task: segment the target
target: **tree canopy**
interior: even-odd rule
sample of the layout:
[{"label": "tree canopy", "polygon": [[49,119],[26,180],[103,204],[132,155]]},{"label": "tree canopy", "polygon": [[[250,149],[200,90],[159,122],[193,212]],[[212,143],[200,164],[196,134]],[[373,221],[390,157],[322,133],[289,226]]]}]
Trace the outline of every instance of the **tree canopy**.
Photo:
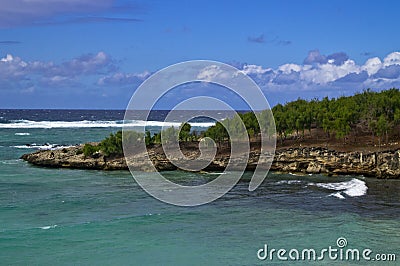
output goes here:
[{"label": "tree canopy", "polygon": [[[301,99],[283,104],[278,104],[271,109],[256,113],[250,112],[239,114],[219,122],[200,133],[193,132],[189,123],[182,123],[179,128],[170,127],[152,136],[148,130],[145,134],[131,132],[124,137],[131,142],[138,142],[145,138],[146,145],[166,143],[176,140],[183,142],[197,140],[203,137],[211,138],[220,145],[229,140],[228,131],[241,138],[247,132],[249,139],[256,137],[263,131],[270,136],[276,132],[282,143],[289,135],[304,136],[306,129],[312,134],[312,128],[321,129],[330,137],[334,136],[338,139],[343,139],[359,126],[371,134],[379,137],[379,141],[386,136],[387,141],[389,133],[393,133],[400,124],[400,89],[393,89],[375,92],[369,89],[351,96],[335,98],[328,98],[307,100]],[[100,151],[107,155],[123,155],[122,142],[122,132],[118,131],[105,139],[98,146],[86,145],[83,150],[85,155]],[[243,124],[246,130],[243,130]]]}]

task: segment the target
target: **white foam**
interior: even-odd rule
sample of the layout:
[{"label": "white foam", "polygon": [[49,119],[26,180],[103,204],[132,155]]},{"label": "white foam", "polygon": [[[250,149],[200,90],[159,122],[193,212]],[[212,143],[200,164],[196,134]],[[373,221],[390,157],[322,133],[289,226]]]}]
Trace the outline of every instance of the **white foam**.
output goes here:
[{"label": "white foam", "polygon": [[31,149],[48,150],[55,150],[59,149],[73,147],[71,146],[64,146],[56,144],[48,144],[38,145],[35,143],[28,145],[22,145],[10,146],[12,147],[20,149]]},{"label": "white foam", "polygon": [[338,198],[341,199],[345,199],[345,197],[340,193],[342,192],[335,192],[337,193],[333,193],[328,196],[333,196]]},{"label": "white foam", "polygon": [[8,160],[0,161],[2,164],[10,165],[14,165],[19,163],[20,159],[17,159],[13,160]]},{"label": "white foam", "polygon": [[58,226],[56,225],[48,225],[50,226],[45,226],[39,228],[45,230],[56,228]]},{"label": "white foam", "polygon": [[15,133],[15,135],[20,136],[28,136],[31,134],[29,133]]},{"label": "white foam", "polygon": [[[140,127],[149,126],[172,127],[170,126],[179,127],[181,124],[181,122],[173,122],[151,121],[136,120],[126,121],[121,120],[111,121],[91,121],[87,120],[79,121],[42,121],[20,120],[14,120],[9,123],[0,123],[0,128],[14,128],[18,129],[41,128],[104,128],[115,127],[119,128],[124,127]],[[188,123],[192,126],[197,127],[210,127],[216,124],[213,122],[192,122],[194,123]]]},{"label": "white foam", "polygon": [[278,184],[298,184],[303,182],[300,180],[282,180],[275,183]]},{"label": "white foam", "polygon": [[208,172],[205,174],[210,175],[224,175],[228,173],[224,172]]},{"label": "white foam", "polygon": [[311,183],[308,185],[314,185],[318,187],[339,191],[339,192],[333,193],[330,195],[340,198],[344,198],[343,195],[344,194],[351,197],[357,197],[361,196],[366,195],[368,188],[365,182],[359,179],[354,178],[349,181],[340,182],[336,183]]}]

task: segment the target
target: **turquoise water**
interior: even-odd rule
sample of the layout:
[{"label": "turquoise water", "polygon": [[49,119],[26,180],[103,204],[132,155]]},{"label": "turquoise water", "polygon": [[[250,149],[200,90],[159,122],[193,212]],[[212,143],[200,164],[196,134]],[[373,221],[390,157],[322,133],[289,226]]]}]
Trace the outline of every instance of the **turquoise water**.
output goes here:
[{"label": "turquoise water", "polygon": [[[86,128],[18,129],[2,128],[0,134],[0,265],[29,265],[113,265],[120,264],[143,265],[246,265],[284,263],[276,259],[261,261],[257,258],[257,251],[266,244],[272,248],[298,249],[311,248],[318,250],[336,245],[337,238],[346,237],[349,248],[370,249],[375,253],[397,253],[397,262],[385,262],[380,265],[398,265],[400,240],[400,184],[398,180],[385,181],[354,176],[328,177],[320,175],[304,176],[270,173],[262,185],[252,193],[247,190],[250,173],[246,173],[243,179],[231,192],[214,202],[203,206],[188,208],[172,206],[158,201],[145,193],[135,182],[129,173],[124,171],[109,172],[65,169],[49,169],[34,167],[18,159],[24,153],[34,151],[28,144],[52,144],[67,145],[98,140],[118,129],[102,128]],[[165,174],[170,178],[191,183],[213,177],[211,175],[173,171]],[[326,259],[314,264],[337,265],[367,264],[365,261],[334,261]]]}]

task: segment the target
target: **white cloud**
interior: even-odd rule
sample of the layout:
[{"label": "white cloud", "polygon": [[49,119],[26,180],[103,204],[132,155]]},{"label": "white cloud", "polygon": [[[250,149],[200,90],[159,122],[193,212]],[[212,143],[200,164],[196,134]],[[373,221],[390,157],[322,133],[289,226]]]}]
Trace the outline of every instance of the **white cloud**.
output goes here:
[{"label": "white cloud", "polygon": [[294,72],[300,72],[304,67],[306,68],[310,68],[312,67],[307,65],[303,67],[299,65],[295,64],[284,64],[278,68],[278,70],[285,74],[289,74],[293,71]]},{"label": "white cloud", "polygon": [[104,76],[98,79],[97,84],[101,86],[107,86],[105,85],[114,86],[134,86],[143,81],[148,77],[150,76],[150,72],[146,71],[145,71],[141,73],[124,73],[118,72],[110,75]]},{"label": "white cloud", "polygon": [[319,64],[313,68],[305,69],[301,71],[300,78],[309,83],[324,84],[334,81],[345,76],[350,73],[359,73],[360,67],[356,65],[353,60],[347,60],[341,65],[336,65],[332,63],[334,62],[330,62],[323,64]]},{"label": "white cloud", "polygon": [[367,60],[365,64],[361,67],[361,69],[367,71],[368,75],[372,75],[378,72],[378,70],[382,68],[382,62],[378,57],[374,57]]},{"label": "white cloud", "polygon": [[[363,64],[358,64],[343,53],[337,53],[326,56],[314,52],[314,59],[318,57],[328,59],[310,64],[304,64],[287,63],[274,68],[258,65],[241,65],[240,71],[250,76],[266,92],[273,92],[316,91],[327,92],[349,90],[361,90],[366,88],[381,89],[396,87],[400,87],[400,52],[394,52],[381,59],[377,57],[370,58]],[[152,74],[147,71],[136,73],[126,73],[119,71],[113,59],[105,53],[101,51],[94,54],[86,54],[61,63],[39,60],[27,61],[15,55],[7,55],[0,59],[0,90],[8,90],[13,89],[21,91],[30,88],[36,88],[32,92],[40,91],[46,88],[90,88],[98,89],[136,87]],[[203,68],[198,74],[197,78],[201,80],[214,81],[232,78],[216,65]]]},{"label": "white cloud", "polygon": [[9,54],[8,53],[6,57],[1,59],[0,61],[3,62],[9,62],[13,61],[13,56]]},{"label": "white cloud", "polygon": [[306,65],[319,64],[323,64],[327,62],[328,60],[326,56],[321,54],[319,50],[317,49],[309,52],[307,57],[305,58],[303,63]]},{"label": "white cloud", "polygon": [[63,84],[63,83],[68,84],[76,83],[76,77],[85,77],[107,73],[114,71],[116,67],[112,58],[103,52],[99,52],[96,54],[87,54],[59,64],[56,64],[50,61],[24,61],[22,58],[8,54],[4,57],[0,59],[0,78],[4,81],[11,82],[15,84],[17,88],[21,88],[21,84],[26,84],[29,80],[29,86],[33,82],[39,83],[43,86],[53,86]]},{"label": "white cloud", "polygon": [[384,58],[383,64],[384,66],[397,65],[395,64],[400,65],[400,52],[393,52]]},{"label": "white cloud", "polygon": [[218,66],[216,65],[210,65],[200,70],[200,71],[197,76],[197,79],[201,80],[210,81],[215,81],[218,79],[224,79],[229,78],[228,74]]},{"label": "white cloud", "polygon": [[306,90],[330,90],[338,88],[343,88],[350,86],[354,89],[375,88],[389,88],[395,86],[400,86],[400,52],[394,52],[388,55],[382,60],[377,57],[370,58],[362,65],[357,64],[344,53],[336,53],[327,56],[323,55],[317,50],[312,50],[304,61],[302,65],[298,64],[290,63],[279,66],[275,69],[268,68],[258,65],[245,65],[242,70],[256,81],[256,83],[264,89],[269,91]]},{"label": "white cloud", "polygon": [[111,58],[102,51],[94,55],[92,54],[87,54],[71,60],[64,63],[55,70],[55,71],[67,76],[71,75],[92,74],[96,73],[104,68],[113,68],[114,66]]},{"label": "white cloud", "polygon": [[252,65],[244,65],[242,71],[246,74],[248,75],[253,74],[264,74],[271,71],[273,70],[270,68],[263,68],[262,66]]}]

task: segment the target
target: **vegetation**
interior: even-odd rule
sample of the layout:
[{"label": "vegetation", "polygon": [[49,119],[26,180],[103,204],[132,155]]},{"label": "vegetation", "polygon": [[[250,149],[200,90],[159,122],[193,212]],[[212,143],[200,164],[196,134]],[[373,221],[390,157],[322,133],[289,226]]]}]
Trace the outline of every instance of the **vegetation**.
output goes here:
[{"label": "vegetation", "polygon": [[212,138],[217,142],[227,141],[228,135],[224,125],[230,131],[239,128],[242,120],[246,128],[247,133],[250,138],[256,137],[261,133],[261,129],[270,137],[274,132],[273,121],[275,121],[276,133],[282,143],[290,136],[300,138],[304,137],[306,130],[312,137],[312,129],[320,129],[324,131],[328,138],[334,137],[344,141],[351,133],[356,136],[362,133],[369,133],[372,137],[378,136],[379,144],[383,141],[388,142],[389,135],[394,133],[400,124],[400,90],[394,89],[377,92],[366,90],[349,97],[330,98],[326,97],[321,100],[315,99],[309,101],[301,99],[284,104],[279,104],[273,107],[272,111],[274,118],[269,110],[254,114],[252,112],[241,114],[230,119],[226,119],[205,131],[204,135]]},{"label": "vegetation", "polygon": [[108,156],[119,155],[123,154],[122,143],[122,131],[119,131],[114,134],[111,133],[110,136],[101,141],[98,145],[86,144],[84,145],[83,149],[83,153],[85,157],[91,156],[95,153],[100,151],[106,155]]},{"label": "vegetation", "polygon": [[118,155],[123,154],[122,141],[122,131],[119,131],[114,134],[110,134],[110,136],[100,142],[99,146],[101,151],[108,156],[114,155]]},{"label": "vegetation", "polygon": [[321,100],[314,99],[310,101],[300,99],[283,105],[279,104],[272,108],[276,123],[276,129],[282,143],[289,134],[296,134],[296,136],[304,136],[305,130],[309,130],[311,135],[311,128],[319,128],[324,130],[329,138],[333,135],[338,139],[343,139],[351,133],[358,134],[358,130],[368,131],[372,136],[379,136],[379,142],[384,136],[387,142],[389,133],[394,131],[396,127],[400,124],[400,92],[397,88],[379,92],[366,90],[353,96],[328,99],[327,96]]},{"label": "vegetation", "polygon": [[83,150],[82,150],[85,157],[92,156],[94,153],[99,151],[100,150],[100,146],[95,146],[91,144],[87,143],[86,143],[83,148]]},{"label": "vegetation", "polygon": [[[397,88],[378,92],[367,90],[349,97],[330,98],[326,97],[321,100],[315,99],[309,101],[301,99],[284,104],[279,104],[272,108],[272,114],[269,109],[258,113],[250,112],[236,115],[232,118],[226,119],[210,127],[205,131],[198,134],[191,129],[190,123],[184,123],[178,128],[170,127],[159,133],[152,135],[147,130],[144,135],[134,131],[126,133],[125,138],[131,142],[141,142],[143,137],[147,146],[157,144],[169,143],[177,140],[182,142],[199,140],[204,137],[212,138],[219,146],[229,140],[229,132],[239,138],[243,138],[246,133],[250,139],[255,138],[263,132],[270,137],[275,133],[274,120],[276,128],[276,133],[282,144],[290,136],[300,138],[304,137],[306,130],[312,136],[312,129],[320,129],[324,131],[328,138],[335,137],[344,141],[347,136],[352,133],[357,136],[360,131],[369,133],[373,137],[377,136],[380,144],[382,140],[388,142],[389,134],[394,133],[400,124],[400,92]],[[122,132],[118,131],[105,139],[97,146],[86,144],[83,149],[84,156],[89,156],[98,151],[102,152],[108,156],[123,154],[122,143]]]}]

